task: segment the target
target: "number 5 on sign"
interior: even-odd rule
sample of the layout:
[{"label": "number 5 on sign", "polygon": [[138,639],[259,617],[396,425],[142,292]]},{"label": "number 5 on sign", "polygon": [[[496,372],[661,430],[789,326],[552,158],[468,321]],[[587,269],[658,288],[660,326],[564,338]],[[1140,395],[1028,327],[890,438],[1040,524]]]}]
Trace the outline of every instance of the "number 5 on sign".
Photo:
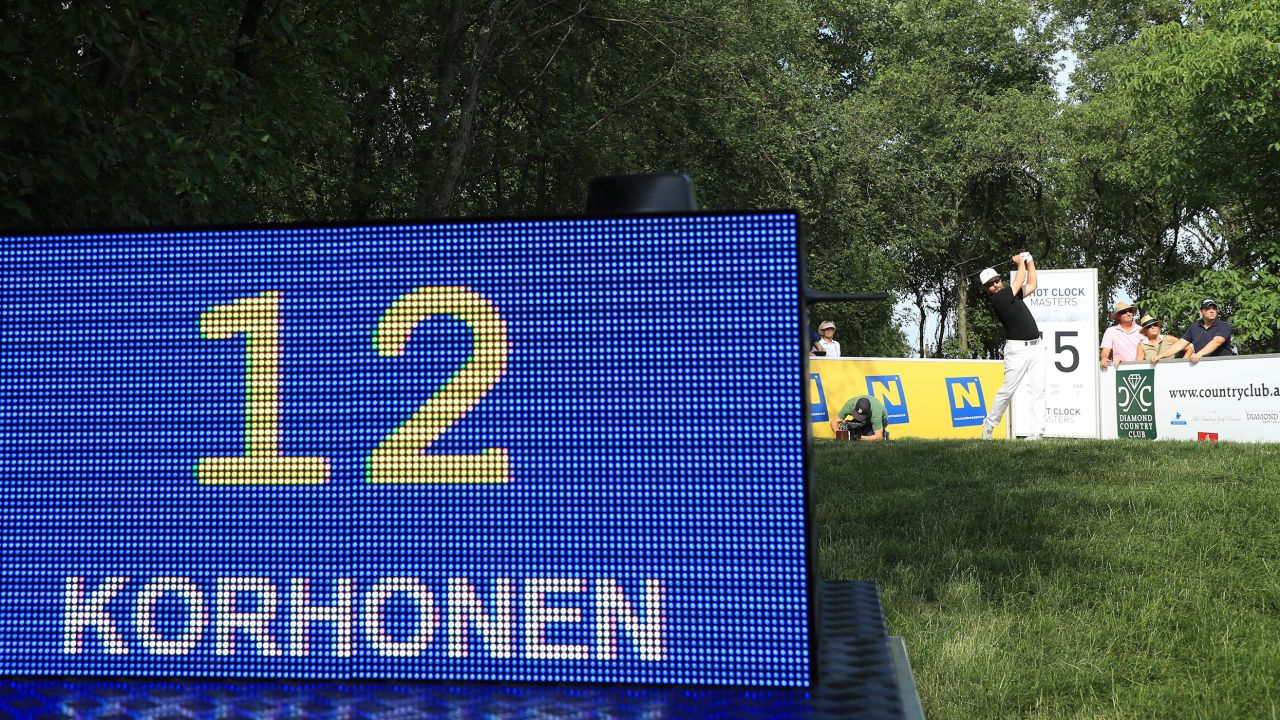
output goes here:
[{"label": "number 5 on sign", "polygon": [[367,464],[367,480],[372,483],[505,483],[510,481],[510,462],[507,448],[487,448],[477,455],[440,455],[422,454],[446,431],[473,409],[506,372],[508,356],[506,324],[488,299],[464,287],[423,287],[402,296],[385,311],[379,321],[373,339],[374,347],[382,357],[402,357],[414,328],[429,318],[440,315],[456,316],[472,330],[472,352],[452,377],[394,432],[385,438],[369,456]]}]

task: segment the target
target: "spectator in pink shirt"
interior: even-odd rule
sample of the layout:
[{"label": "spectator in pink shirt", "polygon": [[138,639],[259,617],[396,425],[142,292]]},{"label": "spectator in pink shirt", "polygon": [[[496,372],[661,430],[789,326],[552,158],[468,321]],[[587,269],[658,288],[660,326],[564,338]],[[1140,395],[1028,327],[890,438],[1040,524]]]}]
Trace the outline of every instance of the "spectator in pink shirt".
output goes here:
[{"label": "spectator in pink shirt", "polygon": [[1133,321],[1138,308],[1122,301],[1118,303],[1111,316],[1116,323],[1105,331],[1102,337],[1100,355],[1100,365],[1104,370],[1113,363],[1118,366],[1122,362],[1131,362],[1137,359],[1138,347],[1142,339],[1141,328]]}]

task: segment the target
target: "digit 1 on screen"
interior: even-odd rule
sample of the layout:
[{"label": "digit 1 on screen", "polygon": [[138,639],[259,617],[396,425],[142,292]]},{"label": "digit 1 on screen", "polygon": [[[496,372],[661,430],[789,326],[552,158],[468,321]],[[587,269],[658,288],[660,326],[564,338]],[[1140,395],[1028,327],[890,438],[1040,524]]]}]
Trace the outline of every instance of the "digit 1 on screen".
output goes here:
[{"label": "digit 1 on screen", "polygon": [[371,483],[505,483],[510,481],[510,462],[508,448],[490,447],[476,455],[423,454],[443,433],[468,414],[505,374],[508,362],[507,326],[490,300],[464,287],[421,287],[400,297],[384,312],[377,325],[373,340],[374,349],[383,357],[402,357],[414,328],[432,316],[446,315],[461,319],[472,331],[472,352],[455,373],[407,420],[372,451],[367,460],[367,480]]},{"label": "digit 1 on screen", "polygon": [[330,466],[328,457],[293,457],[282,455],[281,446],[280,411],[280,361],[282,347],[279,292],[270,291],[210,308],[200,315],[199,326],[202,337],[211,340],[225,340],[240,335],[245,336],[245,455],[233,457],[202,457],[196,467],[197,481],[203,484],[323,484],[329,480]]}]

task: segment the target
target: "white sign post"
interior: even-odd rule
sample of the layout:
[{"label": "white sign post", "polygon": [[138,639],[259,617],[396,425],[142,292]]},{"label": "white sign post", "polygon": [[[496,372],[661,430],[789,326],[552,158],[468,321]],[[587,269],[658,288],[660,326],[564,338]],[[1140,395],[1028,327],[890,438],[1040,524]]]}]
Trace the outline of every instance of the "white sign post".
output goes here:
[{"label": "white sign post", "polygon": [[[1098,391],[1098,290],[1096,269],[1037,270],[1037,291],[1025,301],[1036,320],[1046,346],[1046,436],[1099,438]],[[1029,393],[1025,380],[1012,400],[1012,426],[1014,435],[1030,435]]]}]

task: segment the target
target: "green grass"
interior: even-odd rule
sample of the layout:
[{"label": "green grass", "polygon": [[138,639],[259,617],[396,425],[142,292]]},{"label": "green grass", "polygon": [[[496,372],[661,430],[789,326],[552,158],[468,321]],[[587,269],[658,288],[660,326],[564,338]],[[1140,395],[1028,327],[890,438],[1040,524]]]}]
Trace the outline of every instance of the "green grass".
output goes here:
[{"label": "green grass", "polygon": [[891,634],[904,636],[926,714],[931,720],[991,718],[1280,718],[1280,445],[1050,440],[1039,442],[899,441],[883,444],[814,442],[814,496],[818,574],[826,579],[873,579],[879,583]]}]

